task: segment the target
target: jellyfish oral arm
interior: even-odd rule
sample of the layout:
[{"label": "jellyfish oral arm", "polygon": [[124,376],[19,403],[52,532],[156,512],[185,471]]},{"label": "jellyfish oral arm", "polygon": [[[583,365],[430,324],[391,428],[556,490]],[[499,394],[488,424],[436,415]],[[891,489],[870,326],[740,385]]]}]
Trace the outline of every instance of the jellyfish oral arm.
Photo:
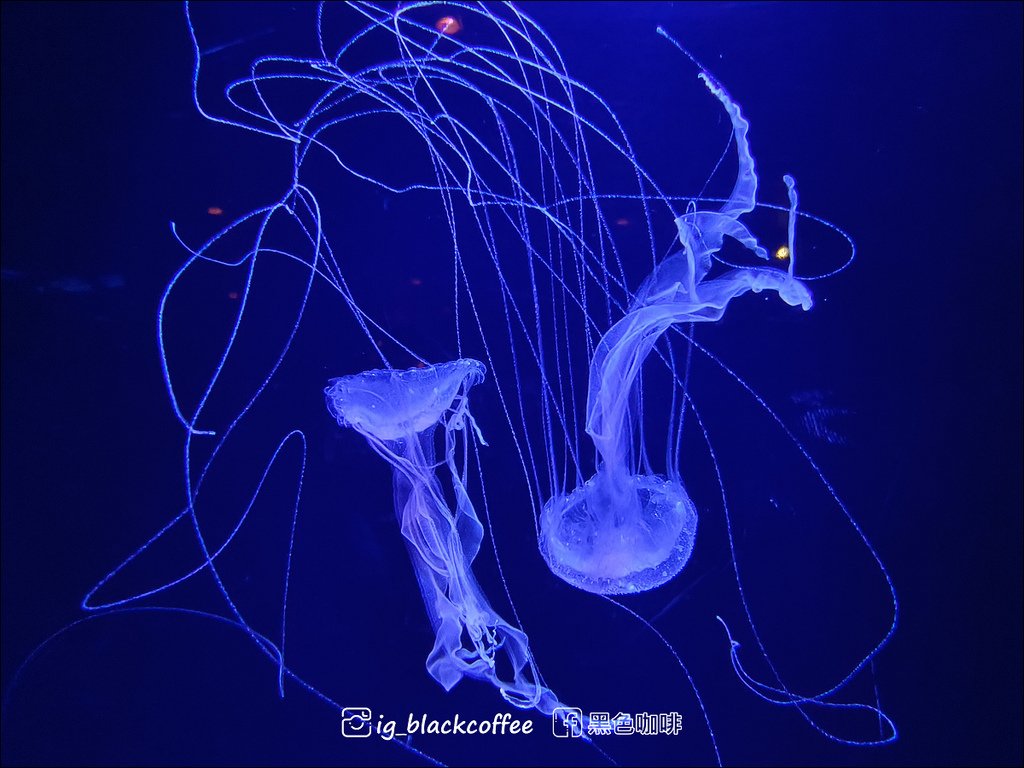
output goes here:
[{"label": "jellyfish oral arm", "polygon": [[412,434],[402,441],[407,451],[393,466],[394,496],[402,534],[406,541],[427,609],[436,634],[436,640],[427,662],[430,673],[448,690],[463,676],[485,677],[495,668],[494,656],[500,646],[495,633],[496,616],[483,595],[469,565],[479,549],[483,530],[472,508],[461,503],[455,515],[449,510],[436,476],[428,469],[434,465],[432,435]]},{"label": "jellyfish oral arm", "polygon": [[797,199],[793,178],[785,176],[790,198],[789,239],[790,257],[788,271],[765,267],[734,268],[713,279],[706,279],[713,259],[727,235],[764,260],[768,254],[738,217],[753,210],[756,205],[757,175],[748,140],[749,124],[727,93],[704,73],[700,79],[721,102],[730,118],[737,147],[738,165],[737,178],[729,198],[718,211],[691,211],[676,220],[682,251],[660,263],[639,288],[630,311],[612,327],[598,343],[589,373],[586,431],[593,438],[603,470],[616,486],[630,474],[626,465],[631,437],[629,410],[631,392],[645,360],[660,336],[674,324],[688,322],[712,322],[720,320],[731,300],[748,291],[774,290],[787,303],[808,310],[812,304],[809,291],[793,274],[794,235]]},{"label": "jellyfish oral arm", "polygon": [[629,314],[616,323],[598,343],[590,369],[587,408],[586,430],[593,440],[602,467],[612,476],[628,475],[627,458],[631,429],[629,401],[632,390],[644,362],[659,337],[673,322],[671,315],[657,308],[646,308]]}]

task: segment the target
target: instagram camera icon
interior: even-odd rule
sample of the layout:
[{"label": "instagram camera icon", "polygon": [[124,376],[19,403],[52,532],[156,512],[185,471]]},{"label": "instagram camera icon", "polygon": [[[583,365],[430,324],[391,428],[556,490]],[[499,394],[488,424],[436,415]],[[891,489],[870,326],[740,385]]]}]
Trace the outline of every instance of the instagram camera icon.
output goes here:
[{"label": "instagram camera icon", "polygon": [[582,711],[578,708],[566,707],[556,707],[552,714],[552,725],[553,735],[558,738],[580,738],[583,734],[584,724]]},{"label": "instagram camera icon", "polygon": [[370,708],[366,707],[347,707],[342,709],[341,732],[344,737],[355,738],[365,738],[370,736],[372,732],[372,725],[371,721],[372,713]]}]

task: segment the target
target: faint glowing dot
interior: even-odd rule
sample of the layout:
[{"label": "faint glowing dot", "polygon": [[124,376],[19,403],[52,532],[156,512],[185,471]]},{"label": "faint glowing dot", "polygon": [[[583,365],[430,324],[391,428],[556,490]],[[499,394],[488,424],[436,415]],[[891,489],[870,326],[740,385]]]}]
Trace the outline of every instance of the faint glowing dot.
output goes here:
[{"label": "faint glowing dot", "polygon": [[790,251],[788,246],[784,245],[778,247],[774,253],[774,258],[781,261],[788,259],[790,256]]},{"label": "faint glowing dot", "polygon": [[418,277],[414,277],[409,280],[409,284],[413,286],[421,286],[423,281],[419,278]]},{"label": "faint glowing dot", "polygon": [[456,34],[461,31],[462,27],[461,23],[455,18],[451,16],[444,16],[435,23],[435,27],[437,31],[443,34],[452,35]]},{"label": "faint glowing dot", "polygon": [[230,291],[228,294],[228,298],[232,300],[237,300],[239,297],[239,293],[236,291]]},{"label": "faint glowing dot", "polygon": [[630,220],[625,217],[620,217],[615,220],[615,225],[622,227],[628,226],[630,224]]},{"label": "faint glowing dot", "polygon": [[224,212],[222,208],[214,206],[210,206],[207,211],[208,214],[214,216],[221,216]]}]

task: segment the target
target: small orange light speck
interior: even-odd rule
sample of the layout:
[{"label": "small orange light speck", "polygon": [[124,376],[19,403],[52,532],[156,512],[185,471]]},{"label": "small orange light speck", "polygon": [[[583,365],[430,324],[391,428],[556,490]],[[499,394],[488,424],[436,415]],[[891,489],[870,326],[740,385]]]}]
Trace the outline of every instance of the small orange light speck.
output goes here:
[{"label": "small orange light speck", "polygon": [[214,216],[221,216],[224,212],[222,208],[214,206],[210,206],[207,211],[208,214]]},{"label": "small orange light speck", "polygon": [[776,260],[783,261],[790,257],[790,251],[788,246],[783,245],[783,246],[778,247],[774,253],[774,257]]},{"label": "small orange light speck", "polygon": [[228,298],[232,300],[237,300],[239,297],[239,293],[236,291],[230,291],[228,294]]},{"label": "small orange light speck", "polygon": [[461,23],[455,18],[451,16],[444,16],[435,23],[435,27],[440,34],[453,35],[461,31],[462,27]]}]

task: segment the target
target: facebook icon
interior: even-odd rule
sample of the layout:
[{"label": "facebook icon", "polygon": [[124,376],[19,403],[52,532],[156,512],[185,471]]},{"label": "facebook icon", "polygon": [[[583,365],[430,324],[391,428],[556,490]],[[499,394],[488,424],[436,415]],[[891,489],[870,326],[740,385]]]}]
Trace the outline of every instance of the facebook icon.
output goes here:
[{"label": "facebook icon", "polygon": [[566,707],[556,707],[552,714],[552,728],[554,736],[560,738],[581,738],[584,731],[584,723],[582,711],[578,708]]}]

